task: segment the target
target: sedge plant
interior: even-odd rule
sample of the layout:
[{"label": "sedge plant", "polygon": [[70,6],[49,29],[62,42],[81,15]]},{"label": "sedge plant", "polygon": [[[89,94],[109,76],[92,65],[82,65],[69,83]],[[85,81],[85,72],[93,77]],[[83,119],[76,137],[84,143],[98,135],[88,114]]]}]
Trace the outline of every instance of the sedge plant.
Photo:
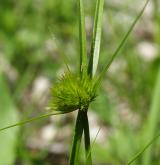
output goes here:
[{"label": "sedge plant", "polygon": [[[52,97],[49,103],[48,108],[51,112],[51,113],[46,114],[19,122],[20,123],[13,124],[4,128],[1,128],[0,131],[5,130],[12,127],[18,126],[40,119],[45,118],[52,115],[65,114],[74,111],[78,110],[78,113],[75,125],[74,134],[69,161],[69,165],[76,165],[78,162],[79,152],[81,145],[81,140],[84,133],[84,142],[85,146],[86,160],[85,164],[92,165],[92,160],[90,138],[89,130],[88,113],[89,105],[96,99],[97,95],[98,89],[108,69],[119,52],[124,45],[127,39],[138,21],[142,15],[149,1],[147,0],[143,8],[138,14],[128,30],[122,39],[119,45],[115,51],[110,57],[106,65],[100,73],[101,74],[97,74],[97,70],[100,52],[100,48],[102,28],[102,21],[104,4],[104,0],[97,0],[96,3],[94,21],[93,32],[91,46],[91,50],[88,56],[87,51],[86,39],[85,20],[85,16],[83,0],[78,0],[79,12],[79,43],[80,51],[79,62],[80,60],[79,67],[79,73],[74,73],[67,67],[68,69],[58,80],[56,84],[51,89],[51,93]],[[146,149],[152,144],[153,139],[149,144],[146,145],[144,149],[135,156],[128,164],[130,164],[136,160],[144,151]],[[156,139],[159,137],[158,135]]]}]

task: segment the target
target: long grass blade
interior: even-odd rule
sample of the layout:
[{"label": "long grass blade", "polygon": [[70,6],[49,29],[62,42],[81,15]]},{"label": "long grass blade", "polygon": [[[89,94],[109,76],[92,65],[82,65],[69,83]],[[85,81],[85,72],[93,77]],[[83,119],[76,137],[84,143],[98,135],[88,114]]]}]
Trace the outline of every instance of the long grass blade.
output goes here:
[{"label": "long grass blade", "polygon": [[[83,0],[79,0],[79,32],[80,50],[80,74],[81,78],[87,74],[87,57],[86,40],[85,23],[84,7]],[[83,113],[84,113],[81,109],[80,111],[79,109],[78,114],[76,121],[74,136],[72,145],[71,154],[70,156],[69,165],[75,165],[78,161],[79,152],[81,141],[82,136],[83,132]]]},{"label": "long grass blade", "polygon": [[0,128],[0,132],[8,129],[11,128],[18,126],[24,125],[31,122],[41,119],[46,118],[53,115],[65,114],[62,112],[58,112],[54,113],[51,113],[45,114],[38,116],[34,117],[21,121],[14,124],[12,124],[2,128]]},{"label": "long grass blade", "polygon": [[152,139],[141,151],[136,154],[135,155],[126,165],[130,165],[138,159],[150,146],[160,137],[160,133]]},{"label": "long grass blade", "polygon": [[98,65],[100,49],[101,38],[102,26],[102,18],[103,12],[104,0],[97,0],[96,5],[96,9],[94,21],[93,35],[92,40],[91,50],[90,57],[89,61],[88,72],[92,78],[95,75]]},{"label": "long grass blade", "polygon": [[[160,118],[159,119],[160,113],[160,63],[159,66],[159,70],[157,73],[157,77],[155,82],[154,92],[152,97],[152,101],[149,114],[148,115],[148,120],[146,126],[145,132],[144,133],[144,137],[146,140],[154,137],[156,132],[157,131],[159,126],[159,122]],[[159,9],[160,5],[160,1],[156,0],[154,2],[153,0],[154,8],[154,17],[155,29],[155,33],[154,37],[158,44],[160,45],[160,37],[159,39],[160,33],[160,15],[160,11]],[[148,165],[153,164],[151,163],[153,154],[152,155],[152,150],[154,147],[152,146],[147,150],[143,156],[142,163],[142,165]],[[160,52],[160,48],[158,46],[158,52]]]},{"label": "long grass blade", "polygon": [[147,5],[150,0],[147,0],[145,3],[144,7],[143,7],[135,19],[127,32],[124,36],[122,40],[117,48],[111,57],[109,61],[100,74],[98,78],[97,84],[99,84],[104,76],[106,72],[112,63],[115,58],[118,54],[126,42],[126,41],[133,30],[133,29],[138,21],[142,15]]},{"label": "long grass blade", "polygon": [[[147,139],[152,139],[155,135],[156,132],[158,128],[159,123],[160,109],[160,66],[159,68],[159,72],[158,70],[157,78],[154,91],[153,95],[153,99],[151,105],[150,112],[148,116],[148,123],[146,125],[145,134],[144,138],[146,139],[145,141],[149,140]],[[152,149],[154,148],[150,147],[145,153],[143,157],[143,160],[142,165],[149,165],[151,164],[152,156]]]},{"label": "long grass blade", "polygon": [[69,165],[76,165],[78,161],[80,147],[83,131],[83,115],[84,111],[80,110],[79,109],[77,117],[76,122],[75,128],[73,141],[72,146],[71,154],[70,156]]},{"label": "long grass blade", "polygon": [[92,165],[92,158],[91,153],[90,138],[89,124],[88,120],[87,111],[86,111],[83,116],[84,121],[83,119],[84,136],[85,145],[86,159],[86,165]]},{"label": "long grass blade", "polygon": [[87,54],[86,43],[86,39],[85,24],[84,8],[83,0],[79,0],[79,33],[80,49],[80,74],[88,73],[87,72]]},{"label": "long grass blade", "polygon": [[94,146],[99,133],[100,133],[101,128],[101,126],[98,130],[94,139],[89,150],[86,158],[86,163],[88,161],[89,157],[90,154],[93,147]]}]

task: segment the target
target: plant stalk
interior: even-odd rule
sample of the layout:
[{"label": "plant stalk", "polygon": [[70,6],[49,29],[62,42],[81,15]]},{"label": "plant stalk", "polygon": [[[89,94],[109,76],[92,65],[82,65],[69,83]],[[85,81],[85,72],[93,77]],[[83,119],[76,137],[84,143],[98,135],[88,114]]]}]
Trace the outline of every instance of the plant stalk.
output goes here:
[{"label": "plant stalk", "polygon": [[89,125],[87,112],[86,110],[83,114],[83,120],[84,118],[83,122],[84,134],[85,147],[86,157],[86,165],[92,165],[92,160],[91,151],[90,136]]},{"label": "plant stalk", "polygon": [[[152,139],[155,135],[157,130],[158,130],[160,118],[159,119],[160,112],[159,114],[160,108],[160,103],[159,99],[160,95],[160,64],[158,70],[153,95],[150,110],[148,117],[147,126],[147,130],[145,134],[145,138],[147,142],[148,139]],[[155,0],[153,1],[154,5],[154,20],[156,29],[155,32],[155,43],[156,41],[159,45],[160,43],[160,38],[158,37],[160,33],[160,26],[159,22],[160,18],[159,16],[160,12],[159,12],[158,8],[160,4],[159,1]],[[153,151],[154,146],[151,146],[145,153],[142,160],[142,165],[150,165],[152,161],[153,157],[152,153]],[[158,52],[160,52],[160,48],[159,47]]]},{"label": "plant stalk", "polygon": [[79,110],[78,112],[75,128],[74,136],[72,145],[71,154],[70,158],[69,165],[76,165],[78,161],[78,156],[81,142],[83,130],[84,130],[84,138],[85,144],[86,160],[86,165],[92,165],[91,148],[90,139],[89,128],[89,124],[88,120],[87,111],[86,109],[82,110]]},{"label": "plant stalk", "polygon": [[84,111],[80,110],[79,109],[77,117],[76,122],[75,128],[73,141],[72,146],[70,158],[69,163],[69,165],[76,165],[78,161],[78,155],[80,147],[81,141],[83,130],[83,123],[82,125],[83,121],[83,115]]}]

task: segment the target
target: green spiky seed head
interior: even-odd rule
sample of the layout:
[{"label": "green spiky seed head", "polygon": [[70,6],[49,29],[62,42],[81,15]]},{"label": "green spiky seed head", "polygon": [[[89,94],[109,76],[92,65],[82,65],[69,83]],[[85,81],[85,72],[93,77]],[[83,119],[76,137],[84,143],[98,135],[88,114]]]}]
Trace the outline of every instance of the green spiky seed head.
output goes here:
[{"label": "green spiky seed head", "polygon": [[92,79],[88,76],[87,75],[82,78],[81,78],[75,74],[71,73],[65,73],[51,89],[51,93],[52,97],[49,108],[56,111],[60,111],[65,113],[73,111],[78,109],[85,110],[89,105],[95,98],[96,96],[96,92],[94,80]]}]

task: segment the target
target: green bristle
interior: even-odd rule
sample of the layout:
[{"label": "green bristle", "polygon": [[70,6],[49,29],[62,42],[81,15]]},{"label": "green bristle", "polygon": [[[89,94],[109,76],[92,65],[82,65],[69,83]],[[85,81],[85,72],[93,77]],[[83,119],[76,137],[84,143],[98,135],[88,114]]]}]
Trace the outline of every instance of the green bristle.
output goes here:
[{"label": "green bristle", "polygon": [[96,92],[94,84],[95,84],[93,79],[92,79],[88,76],[87,75],[81,79],[80,77],[75,74],[71,73],[65,73],[54,86],[51,90],[52,96],[51,102],[50,105],[50,109],[57,111],[63,111],[68,112],[73,111],[78,109],[82,109],[82,107],[87,107],[91,101],[92,102],[95,98],[96,96]]}]

